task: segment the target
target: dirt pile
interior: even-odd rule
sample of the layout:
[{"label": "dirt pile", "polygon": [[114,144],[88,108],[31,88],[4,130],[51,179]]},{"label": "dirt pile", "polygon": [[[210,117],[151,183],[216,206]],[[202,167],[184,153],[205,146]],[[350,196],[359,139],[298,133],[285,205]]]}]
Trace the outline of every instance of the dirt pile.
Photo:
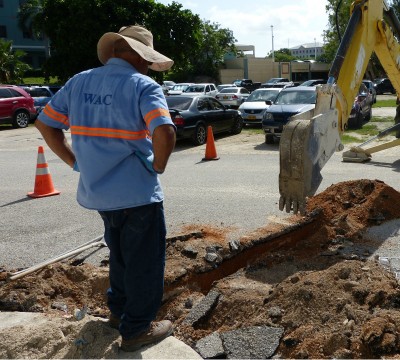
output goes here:
[{"label": "dirt pile", "polygon": [[[400,218],[400,193],[379,181],[361,180],[336,184],[308,201],[306,217],[292,216],[290,225],[270,225],[240,239],[229,239],[229,229],[217,229],[207,226],[186,228],[183,235],[168,240],[164,304],[159,315],[174,321],[176,327],[175,336],[195,349],[199,341],[210,334],[223,334],[232,330],[264,325],[284,329],[275,354],[283,358],[393,358],[400,355],[400,287],[393,274],[387,271],[372,256],[375,244],[364,239],[363,233],[368,227],[381,224],[388,220]],[[65,263],[53,265],[14,282],[5,282],[8,272],[3,268],[0,290],[0,311],[15,311],[44,312],[55,316],[72,317],[76,309],[87,307],[88,314],[104,317],[108,314],[104,296],[108,283],[108,268],[83,264],[76,266]],[[197,305],[201,303],[210,292],[217,295],[207,310],[193,322],[187,322]],[[227,353],[218,356],[228,357]]]}]

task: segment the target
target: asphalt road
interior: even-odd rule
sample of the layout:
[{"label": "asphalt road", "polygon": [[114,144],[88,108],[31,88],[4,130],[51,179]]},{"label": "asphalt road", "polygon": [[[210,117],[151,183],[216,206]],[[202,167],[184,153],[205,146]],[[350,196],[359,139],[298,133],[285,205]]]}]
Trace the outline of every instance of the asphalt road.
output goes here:
[{"label": "asphalt road", "polygon": [[[289,215],[279,211],[277,203],[279,199],[278,186],[278,145],[265,145],[263,135],[254,135],[247,129],[238,136],[215,136],[215,142],[219,161],[202,162],[206,146],[194,147],[187,143],[178,143],[165,173],[161,177],[166,198],[165,207],[168,230],[168,237],[187,232],[191,227],[208,225],[224,227],[233,239],[273,222],[283,222]],[[102,234],[103,226],[99,215],[94,211],[84,209],[77,204],[75,197],[78,175],[63,163],[45,146],[45,155],[52,177],[55,188],[61,191],[60,195],[35,199],[27,197],[28,192],[33,191],[36,168],[38,146],[45,145],[39,134],[33,126],[26,129],[0,129],[0,180],[2,184],[0,194],[0,265],[8,268],[27,267],[73,249]],[[372,161],[364,164],[342,163],[341,153],[335,153],[322,171],[323,179],[319,192],[338,182],[363,178],[380,180],[400,191],[398,176],[400,165],[398,147],[374,154]],[[98,264],[106,253],[104,249],[89,257],[88,261]]]}]

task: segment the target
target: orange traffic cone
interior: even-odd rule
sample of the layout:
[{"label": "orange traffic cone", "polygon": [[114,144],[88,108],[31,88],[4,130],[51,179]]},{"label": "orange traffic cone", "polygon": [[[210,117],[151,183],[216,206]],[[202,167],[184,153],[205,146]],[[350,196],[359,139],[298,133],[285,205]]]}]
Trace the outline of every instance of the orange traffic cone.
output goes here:
[{"label": "orange traffic cone", "polygon": [[57,195],[61,193],[54,188],[50,172],[49,173],[48,165],[45,159],[43,146],[39,146],[38,151],[36,173],[34,188],[34,191],[27,194],[29,196],[33,198],[38,198],[48,196]]},{"label": "orange traffic cone", "polygon": [[212,126],[208,126],[207,141],[206,145],[205,156],[202,160],[204,161],[213,160],[218,160],[217,154],[215,146],[212,128]]}]

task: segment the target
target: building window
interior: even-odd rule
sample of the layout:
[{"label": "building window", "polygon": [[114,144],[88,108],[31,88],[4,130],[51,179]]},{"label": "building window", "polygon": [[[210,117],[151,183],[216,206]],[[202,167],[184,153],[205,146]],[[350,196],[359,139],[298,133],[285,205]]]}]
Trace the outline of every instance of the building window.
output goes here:
[{"label": "building window", "polygon": [[0,38],[7,38],[7,30],[6,26],[2,25],[0,25]]}]

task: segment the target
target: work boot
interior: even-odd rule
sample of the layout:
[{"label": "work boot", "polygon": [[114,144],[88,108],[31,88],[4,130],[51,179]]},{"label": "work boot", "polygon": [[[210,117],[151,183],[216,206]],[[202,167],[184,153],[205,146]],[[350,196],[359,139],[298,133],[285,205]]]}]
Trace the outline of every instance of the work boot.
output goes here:
[{"label": "work boot", "polygon": [[109,317],[108,324],[111,328],[119,330],[120,321],[121,321],[120,317],[116,316],[117,315],[110,314]]},{"label": "work boot", "polygon": [[157,322],[152,322],[149,329],[141,334],[135,337],[128,339],[122,339],[121,350],[127,352],[131,352],[136,350],[145,345],[158,342],[162,340],[172,334],[173,330],[172,323],[168,320],[164,320]]}]

